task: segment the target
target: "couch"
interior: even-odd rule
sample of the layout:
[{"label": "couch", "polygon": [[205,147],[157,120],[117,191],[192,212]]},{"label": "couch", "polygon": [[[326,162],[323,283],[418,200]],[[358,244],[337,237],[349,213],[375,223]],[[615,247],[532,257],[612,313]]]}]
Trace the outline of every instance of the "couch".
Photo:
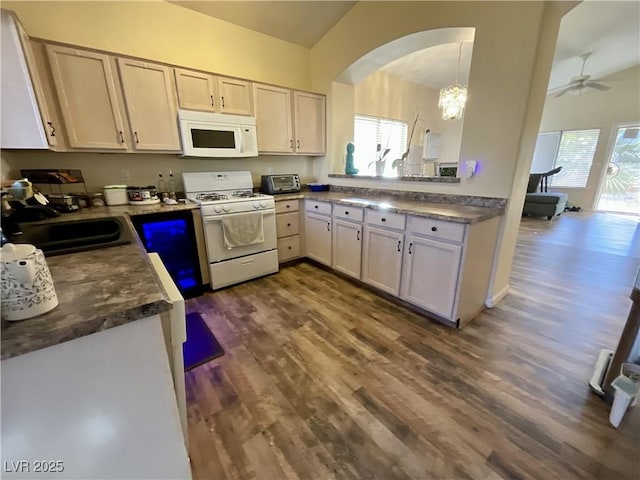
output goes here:
[{"label": "couch", "polygon": [[526,196],[522,214],[526,216],[545,217],[549,220],[563,212],[567,202],[568,198],[567,194],[559,192],[548,192],[548,177],[561,171],[562,167],[558,167],[548,172],[530,174]]}]

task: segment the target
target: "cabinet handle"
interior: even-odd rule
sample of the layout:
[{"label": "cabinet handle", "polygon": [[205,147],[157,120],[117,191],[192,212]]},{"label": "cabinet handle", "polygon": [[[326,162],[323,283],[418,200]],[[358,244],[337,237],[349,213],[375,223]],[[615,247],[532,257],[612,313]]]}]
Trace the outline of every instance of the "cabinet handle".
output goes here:
[{"label": "cabinet handle", "polygon": [[359,242],[360,238],[360,230],[358,230],[357,233],[357,239]]},{"label": "cabinet handle", "polygon": [[345,211],[345,215],[348,215],[350,213],[347,211]]},{"label": "cabinet handle", "polygon": [[221,104],[222,108],[225,108],[225,105],[224,98],[225,97],[221,96]]},{"label": "cabinet handle", "polygon": [[55,127],[54,127],[52,122],[48,121],[47,124],[51,129],[50,135],[51,137],[55,137]]},{"label": "cabinet handle", "polygon": [[288,246],[288,250],[291,250],[292,248],[292,246]]},{"label": "cabinet handle", "polygon": [[287,203],[286,208],[289,209],[290,207],[289,203],[288,205]]},{"label": "cabinet handle", "polygon": [[327,231],[330,231],[330,224],[328,221],[327,226]]},{"label": "cabinet handle", "polygon": [[300,146],[300,142],[298,138],[297,143],[297,149],[298,149],[302,148]]},{"label": "cabinet handle", "polygon": [[431,226],[431,231],[435,232],[436,230],[437,232],[437,227],[433,226],[432,228]]},{"label": "cabinet handle", "polygon": [[413,242],[409,243],[408,254],[412,254],[412,247],[413,243],[411,243]]},{"label": "cabinet handle", "polygon": [[399,252],[401,251],[401,247],[402,241],[400,241],[402,240],[398,241],[397,250]]},{"label": "cabinet handle", "polygon": [[318,205],[315,205],[314,208],[317,209],[318,209]]},{"label": "cabinet handle", "polygon": [[123,135],[123,131],[119,131],[120,139],[120,143],[125,143],[125,141]]},{"label": "cabinet handle", "polygon": [[214,99],[213,95],[210,95],[211,101],[211,106],[214,107]]},{"label": "cabinet handle", "polygon": [[287,223],[287,227],[290,227],[292,225],[289,223]]},{"label": "cabinet handle", "polygon": [[136,144],[137,144],[141,143],[139,142],[138,133],[137,131],[134,131],[134,133]]},{"label": "cabinet handle", "polygon": [[381,221],[382,222],[386,222],[386,218],[382,218]]},{"label": "cabinet handle", "polygon": [[290,149],[293,150],[293,141],[294,140],[290,139]]}]

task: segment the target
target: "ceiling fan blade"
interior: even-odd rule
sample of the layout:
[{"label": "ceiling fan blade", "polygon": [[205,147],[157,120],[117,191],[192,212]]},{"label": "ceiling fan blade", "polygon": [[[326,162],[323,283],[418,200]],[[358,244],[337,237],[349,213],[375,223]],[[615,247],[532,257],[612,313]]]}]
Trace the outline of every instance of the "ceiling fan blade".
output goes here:
[{"label": "ceiling fan blade", "polygon": [[604,84],[595,82],[587,82],[586,81],[585,86],[596,89],[596,90],[605,91],[610,90],[608,89],[612,88]]},{"label": "ceiling fan blade", "polygon": [[573,85],[569,85],[565,87],[557,93],[555,95],[556,98],[562,96],[573,88],[574,88]]}]

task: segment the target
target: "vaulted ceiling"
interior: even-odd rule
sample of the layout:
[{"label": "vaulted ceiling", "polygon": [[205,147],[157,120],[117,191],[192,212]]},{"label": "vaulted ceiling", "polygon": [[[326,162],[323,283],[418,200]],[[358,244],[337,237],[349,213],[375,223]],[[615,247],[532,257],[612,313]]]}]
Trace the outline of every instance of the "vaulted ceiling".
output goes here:
[{"label": "vaulted ceiling", "polygon": [[[571,78],[579,74],[582,63],[580,55],[592,51],[584,72],[596,79],[640,64],[640,1],[584,1],[568,13],[562,21],[548,89],[556,88],[569,82]],[[350,1],[192,1],[170,0],[176,4],[310,49],[358,2]],[[437,89],[454,82],[456,76],[459,45],[450,43],[429,48],[394,61],[385,66],[383,70],[411,81]],[[466,83],[471,60],[472,43],[463,43],[460,65],[460,83]]]}]

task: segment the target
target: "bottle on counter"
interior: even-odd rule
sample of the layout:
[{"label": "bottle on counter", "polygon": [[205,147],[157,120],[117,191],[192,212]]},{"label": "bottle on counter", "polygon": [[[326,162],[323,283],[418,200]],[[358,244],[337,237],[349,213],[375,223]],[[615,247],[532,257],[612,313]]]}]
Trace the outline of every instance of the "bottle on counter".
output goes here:
[{"label": "bottle on counter", "polygon": [[176,200],[176,184],[175,180],[173,176],[172,170],[171,169],[169,173],[168,188],[169,198],[173,200]]},{"label": "bottle on counter", "polygon": [[167,194],[167,187],[166,182],[163,177],[162,172],[160,172],[158,177],[157,184],[157,188],[158,196],[162,202],[163,199],[164,201],[164,199]]}]

